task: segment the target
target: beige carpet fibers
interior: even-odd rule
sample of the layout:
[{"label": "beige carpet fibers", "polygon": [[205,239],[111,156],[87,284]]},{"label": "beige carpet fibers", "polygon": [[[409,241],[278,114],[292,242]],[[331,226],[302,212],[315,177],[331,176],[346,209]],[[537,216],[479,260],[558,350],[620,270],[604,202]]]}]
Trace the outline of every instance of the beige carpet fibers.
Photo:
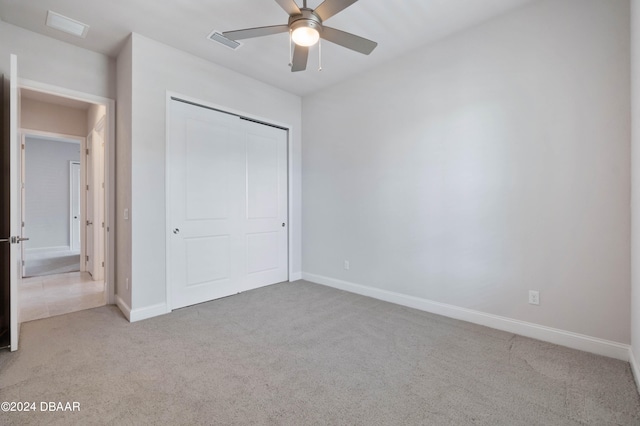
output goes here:
[{"label": "beige carpet fibers", "polygon": [[275,285],[173,312],[174,313],[130,325],[113,305],[22,324],[21,349],[18,353],[0,352],[0,401],[26,401],[41,402],[80,402],[80,412],[0,413],[0,424],[243,424],[323,425],[328,424],[394,425],[640,425],[640,401],[627,363],[581,352],[299,281]]}]

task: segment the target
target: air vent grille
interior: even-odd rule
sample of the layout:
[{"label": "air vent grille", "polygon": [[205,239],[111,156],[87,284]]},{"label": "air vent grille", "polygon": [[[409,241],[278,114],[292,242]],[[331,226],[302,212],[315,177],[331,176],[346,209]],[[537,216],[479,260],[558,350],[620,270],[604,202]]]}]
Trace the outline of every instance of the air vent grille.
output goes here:
[{"label": "air vent grille", "polygon": [[220,31],[214,30],[208,35],[208,39],[216,42],[221,44],[230,49],[235,50],[242,46],[242,43],[226,38]]}]

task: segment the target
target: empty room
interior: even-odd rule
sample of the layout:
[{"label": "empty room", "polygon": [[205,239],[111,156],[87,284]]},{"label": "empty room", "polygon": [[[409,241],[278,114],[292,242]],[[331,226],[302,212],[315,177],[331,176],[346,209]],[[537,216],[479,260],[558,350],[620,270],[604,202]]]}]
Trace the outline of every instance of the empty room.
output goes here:
[{"label": "empty room", "polygon": [[[1,147],[0,214],[0,424],[639,425],[640,417],[640,0],[288,0],[182,1],[0,0]],[[29,119],[30,105],[52,99],[81,116],[82,130],[56,132],[57,144],[73,153],[64,157],[32,152],[44,138]],[[34,308],[34,287],[45,292],[57,283],[57,273],[85,276],[56,290],[57,299]],[[44,251],[73,256],[73,264],[33,269],[34,252]],[[93,292],[96,304],[72,302]],[[53,112],[41,119],[60,126]],[[56,222],[44,222],[56,210]]]}]

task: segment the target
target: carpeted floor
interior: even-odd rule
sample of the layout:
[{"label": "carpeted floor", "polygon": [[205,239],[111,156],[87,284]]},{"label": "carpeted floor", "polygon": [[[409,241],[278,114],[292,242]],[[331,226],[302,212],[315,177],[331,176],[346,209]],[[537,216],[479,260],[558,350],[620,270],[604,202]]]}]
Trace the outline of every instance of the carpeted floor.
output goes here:
[{"label": "carpeted floor", "polygon": [[335,290],[302,281],[280,284],[180,310],[161,317],[129,324],[115,306],[109,306],[22,324],[21,350],[16,353],[0,352],[0,401],[80,402],[80,412],[0,413],[0,424],[278,424],[443,425],[640,425],[640,402],[628,363],[589,354]]}]

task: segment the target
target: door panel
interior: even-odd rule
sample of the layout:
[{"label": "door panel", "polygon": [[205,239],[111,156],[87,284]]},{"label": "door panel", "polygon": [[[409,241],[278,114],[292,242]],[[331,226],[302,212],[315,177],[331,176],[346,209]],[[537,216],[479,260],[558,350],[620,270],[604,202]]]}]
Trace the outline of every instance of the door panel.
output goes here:
[{"label": "door panel", "polygon": [[[169,232],[169,273],[172,309],[231,295],[248,289],[287,280],[287,229],[281,225],[287,220],[286,167],[286,131],[242,120],[236,116],[172,100],[170,107],[169,145],[167,153],[169,218],[171,225]],[[266,127],[266,132],[253,126]]]},{"label": "door panel", "polygon": [[245,214],[246,256],[247,274],[244,281],[243,289],[246,290],[262,286],[266,283],[274,283],[284,281],[288,278],[288,242],[287,219],[288,215],[287,172],[287,135],[285,130],[245,120],[243,121],[246,145],[247,189],[247,210]]},{"label": "door panel", "polygon": [[178,102],[171,102],[171,113],[169,151],[170,213],[172,226],[170,243],[170,278],[172,282],[172,308],[178,308],[237,293],[236,284],[242,274],[240,264],[231,254],[238,246],[236,235],[241,228],[237,204],[243,200],[238,194],[242,189],[243,176],[240,172],[243,157],[237,147],[242,141],[237,117]]},{"label": "door panel", "polygon": [[18,350],[19,336],[19,290],[22,278],[22,252],[20,243],[22,239],[21,193],[21,146],[18,133],[20,100],[19,101],[17,58],[14,54],[10,56],[9,108],[9,146],[10,204],[10,230],[12,241],[10,249],[10,351]]},{"label": "door panel", "polygon": [[230,237],[227,235],[219,236],[189,239],[185,240],[187,255],[187,263],[186,267],[187,273],[186,286],[192,286],[206,284],[230,278],[230,271],[229,266],[231,258],[231,250]]},{"label": "door panel", "polygon": [[91,260],[92,276],[94,280],[100,280],[104,279],[104,268],[103,264],[104,260],[105,245],[104,234],[105,234],[104,223],[105,193],[104,192],[104,132],[103,129],[99,131],[94,129],[90,147],[91,162],[88,167],[92,170],[92,179],[89,183],[92,193],[93,198],[92,203],[93,208],[92,213],[93,217],[92,221],[93,235],[93,259]]},{"label": "door panel", "polygon": [[234,142],[231,136],[231,131],[228,127],[202,121],[187,119],[185,160],[186,182],[186,212],[188,220],[221,220],[228,219],[231,199],[229,175],[231,166],[227,160],[233,156]]},{"label": "door panel", "polygon": [[87,149],[85,153],[86,165],[86,185],[85,189],[86,193],[86,215],[85,224],[86,228],[85,237],[85,270],[94,277],[95,273],[94,269],[95,247],[94,243],[95,239],[94,229],[95,227],[95,219],[94,215],[95,207],[95,182],[94,175],[95,171],[94,162],[94,144],[95,132],[92,131],[87,138]]},{"label": "door panel", "polygon": [[278,193],[278,150],[277,139],[265,138],[250,132],[247,136],[247,214],[248,219],[271,218],[277,218],[279,213],[278,208],[278,197],[273,195]]},{"label": "door panel", "polygon": [[71,182],[70,187],[70,211],[71,209],[70,216],[71,225],[70,246],[72,251],[80,251],[80,222],[81,218],[80,211],[81,211],[80,204],[80,163],[72,162],[70,165],[70,178]]},{"label": "door panel", "polygon": [[[0,287],[0,347],[5,347],[10,345],[10,319],[11,305],[10,301],[11,295],[10,291],[11,279],[10,271],[11,257],[10,252],[11,248],[10,243],[11,228],[10,225],[10,180],[7,173],[0,173]],[[9,81],[7,77],[3,75],[0,87],[0,126],[1,130],[0,157],[0,165],[3,170],[10,170],[10,155],[9,148],[10,144],[9,129],[9,98],[8,94],[9,88]]]},{"label": "door panel", "polygon": [[247,256],[248,274],[253,274],[273,270],[277,270],[279,265],[279,254],[277,249],[273,249],[278,247],[278,232],[272,232],[270,233],[251,234],[247,235]]}]

